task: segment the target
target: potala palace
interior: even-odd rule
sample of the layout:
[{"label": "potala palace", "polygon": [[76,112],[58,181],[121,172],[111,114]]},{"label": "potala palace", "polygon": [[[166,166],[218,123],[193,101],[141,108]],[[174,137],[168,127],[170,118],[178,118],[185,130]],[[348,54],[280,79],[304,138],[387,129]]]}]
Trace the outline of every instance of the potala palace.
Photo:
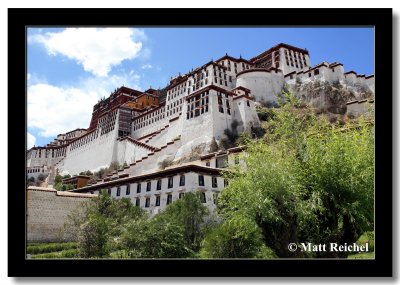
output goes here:
[{"label": "potala palace", "polygon": [[[237,131],[250,133],[261,124],[255,109],[257,105],[274,106],[285,84],[292,88],[314,82],[339,83],[349,90],[354,91],[355,97],[345,105],[347,113],[355,115],[366,110],[369,104],[373,102],[358,95],[357,90],[362,89],[374,94],[374,75],[365,76],[352,71],[345,72],[343,64],[337,62],[331,63],[325,62],[312,66],[308,50],[281,43],[250,59],[237,58],[227,55],[171,79],[169,85],[162,89],[156,90],[151,88],[143,92],[122,86],[94,106],[89,128],[79,128],[58,136],[54,141],[43,147],[33,147],[27,151],[27,177],[36,177],[40,174],[48,175],[47,182],[52,185],[56,173],[73,175],[72,180],[80,179],[79,172],[90,170],[94,172],[115,162],[125,166],[103,179],[92,182],[70,192],[79,193],[96,194],[103,190],[108,191],[114,197],[129,197],[133,203],[155,214],[168,204],[190,191],[201,191],[204,202],[212,211],[215,198],[226,184],[220,172],[227,164],[242,163],[239,154],[243,153],[244,147],[238,147],[210,153],[210,144],[214,138],[218,143],[224,134],[224,129],[230,129],[234,121],[237,126]],[[195,150],[200,151],[200,156],[195,160],[183,160]],[[162,167],[164,161],[171,161],[169,165]]]}]

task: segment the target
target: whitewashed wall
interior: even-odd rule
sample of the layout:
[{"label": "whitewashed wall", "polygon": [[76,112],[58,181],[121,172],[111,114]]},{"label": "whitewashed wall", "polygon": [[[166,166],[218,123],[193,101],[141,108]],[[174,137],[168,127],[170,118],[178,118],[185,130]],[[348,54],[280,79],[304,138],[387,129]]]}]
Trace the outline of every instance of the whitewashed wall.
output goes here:
[{"label": "whitewashed wall", "polygon": [[282,72],[275,73],[275,71],[268,72],[266,71],[255,71],[257,70],[237,75],[237,86],[241,86],[250,89],[252,96],[254,96],[257,102],[276,102],[278,94],[281,94],[281,91],[284,84],[284,80]]}]

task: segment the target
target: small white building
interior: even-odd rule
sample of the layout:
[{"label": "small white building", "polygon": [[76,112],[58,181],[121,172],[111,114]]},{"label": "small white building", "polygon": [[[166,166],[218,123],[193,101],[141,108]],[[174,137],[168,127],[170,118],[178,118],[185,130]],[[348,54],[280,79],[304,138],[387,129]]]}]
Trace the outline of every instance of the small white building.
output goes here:
[{"label": "small white building", "polygon": [[121,175],[115,179],[90,185],[70,191],[76,193],[85,193],[98,194],[102,191],[106,191],[114,198],[130,198],[133,204],[146,210],[152,215],[156,214],[163,210],[169,204],[181,198],[188,192],[200,192],[203,204],[212,212],[215,208],[215,205],[218,195],[225,186],[225,181],[221,174],[221,170],[214,168],[191,164],[186,165],[176,166],[163,170],[136,176],[131,176]]}]

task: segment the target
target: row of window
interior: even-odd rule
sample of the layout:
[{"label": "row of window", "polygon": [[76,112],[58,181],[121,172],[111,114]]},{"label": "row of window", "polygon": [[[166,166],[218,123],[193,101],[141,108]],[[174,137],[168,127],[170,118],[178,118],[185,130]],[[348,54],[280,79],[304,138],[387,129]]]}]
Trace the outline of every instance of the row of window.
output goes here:
[{"label": "row of window", "polygon": [[[154,206],[156,207],[161,206],[161,195],[155,195],[155,201]],[[151,205],[151,197],[145,197],[144,206],[144,208],[149,208]],[[173,202],[173,198],[172,194],[167,194],[166,201],[165,205],[169,205]],[[207,201],[206,196],[206,192],[201,192],[200,198],[202,203],[206,203]],[[135,206],[139,207],[143,206],[141,204],[141,199],[142,198],[138,197],[135,200]],[[213,203],[216,204],[217,202],[218,197],[218,193],[213,193]],[[178,199],[182,199],[186,193],[182,192],[180,193],[179,194]]]},{"label": "row of window", "polygon": [[[242,62],[241,67],[242,65],[242,70],[245,70],[250,69],[250,65],[246,64]],[[231,61],[229,60],[227,60],[227,67],[228,71],[231,71]],[[234,64],[235,73],[237,73],[237,66],[238,66],[236,62],[233,62]],[[220,62],[222,66],[225,66],[225,61],[222,61]]]},{"label": "row of window", "polygon": [[207,91],[189,99],[188,101],[189,101],[187,109],[187,119],[191,119],[192,118],[197,117],[206,112],[208,112],[209,95],[209,91]]},{"label": "row of window", "polygon": [[[173,188],[174,185],[173,176],[169,177],[168,178],[167,188],[169,189]],[[204,177],[204,175],[198,175],[198,182],[199,186],[205,186]],[[216,176],[212,176],[212,188],[218,188],[218,180]],[[181,175],[179,179],[179,186],[185,186],[185,175]],[[146,192],[150,192],[152,188],[152,182],[147,180],[146,185]],[[162,190],[162,179],[158,179],[156,185],[156,190]],[[141,193],[142,191],[142,183],[138,183],[136,187],[136,193]],[[125,195],[130,195],[131,191],[130,187],[130,183],[126,185]],[[118,186],[117,189],[116,196],[120,196],[121,194],[121,186]],[[108,194],[112,195],[111,194],[111,188],[108,189]]]},{"label": "row of window", "polygon": [[[66,150],[65,146],[64,148],[58,149],[54,152],[54,149],[48,149],[43,149],[45,158],[48,158],[50,155],[50,150],[51,150],[51,156],[52,158],[56,157],[65,156]],[[42,149],[37,149],[39,150],[33,150],[33,152],[29,153],[28,158],[41,158],[42,156]]]},{"label": "row of window", "polygon": [[45,169],[39,170],[41,169],[29,169],[28,168],[27,173],[38,173],[42,172],[43,174],[44,170]]},{"label": "row of window", "polygon": [[115,112],[109,112],[107,116],[104,116],[99,119],[99,127],[101,127],[101,134],[99,135],[102,135],[112,131],[115,127],[115,123],[117,111],[113,111]]},{"label": "row of window", "polygon": [[290,62],[290,66],[294,67],[295,65],[296,67],[297,68],[303,68],[303,66],[307,66],[305,55],[306,54],[301,54],[297,52],[289,51],[285,49],[285,55],[286,63],[289,67],[289,60]]},{"label": "row of window", "polygon": [[134,130],[137,130],[143,127],[147,126],[165,118],[170,113],[165,114],[165,109],[164,107],[160,109],[149,114],[138,119],[134,121]]},{"label": "row of window", "polygon": [[[76,148],[78,148],[92,141],[97,138],[98,131],[96,129],[95,131],[79,139],[73,143],[71,144],[70,149],[72,150]],[[113,126],[112,130],[114,128]],[[102,132],[103,134],[103,129]]]}]

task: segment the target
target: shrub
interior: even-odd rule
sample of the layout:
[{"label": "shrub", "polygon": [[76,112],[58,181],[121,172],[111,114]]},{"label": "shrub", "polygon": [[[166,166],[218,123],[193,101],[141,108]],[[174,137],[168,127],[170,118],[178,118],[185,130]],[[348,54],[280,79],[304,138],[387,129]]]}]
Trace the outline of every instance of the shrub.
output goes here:
[{"label": "shrub", "polygon": [[173,159],[171,158],[167,158],[165,159],[159,163],[159,168],[162,170],[168,167],[173,165]]},{"label": "shrub", "polygon": [[210,146],[209,152],[211,153],[216,152],[220,149],[219,148],[217,141],[216,142],[215,137],[213,137],[211,141]]},{"label": "shrub", "polygon": [[27,249],[27,253],[30,254],[37,254],[46,253],[64,250],[71,249],[77,249],[79,243],[75,242],[67,242],[65,243],[54,243],[34,244],[28,244]]},{"label": "shrub", "polygon": [[199,255],[203,258],[252,258],[258,256],[262,258],[266,258],[274,255],[263,244],[261,230],[253,220],[237,215],[225,221],[221,224],[217,226],[208,233],[202,243],[202,248]]},{"label": "shrub", "polygon": [[51,259],[74,258],[79,258],[79,250],[77,249],[67,249],[69,250],[65,250],[58,252],[52,252],[40,254],[32,255],[31,259]]}]

